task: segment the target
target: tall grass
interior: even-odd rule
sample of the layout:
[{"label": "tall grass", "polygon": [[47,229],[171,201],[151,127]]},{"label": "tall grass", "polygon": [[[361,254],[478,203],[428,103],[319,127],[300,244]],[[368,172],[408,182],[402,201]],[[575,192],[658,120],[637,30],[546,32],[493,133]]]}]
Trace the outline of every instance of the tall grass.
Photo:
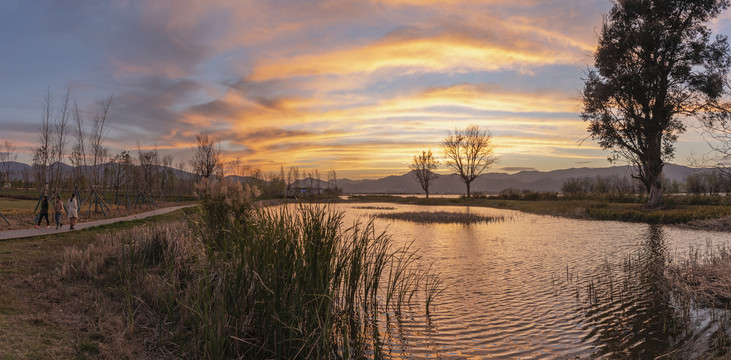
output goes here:
[{"label": "tall grass", "polygon": [[418,254],[409,247],[395,248],[387,234],[376,231],[372,222],[353,224],[346,228],[341,213],[323,206],[303,205],[296,207],[256,208],[251,200],[256,190],[233,184],[204,184],[197,189],[204,203],[200,216],[166,226],[143,227],[112,235],[107,235],[85,249],[67,249],[59,274],[68,281],[90,280],[112,282],[125,296],[131,329],[141,322],[159,329],[159,345],[185,358],[278,358],[285,359],[378,357],[378,318],[402,312],[406,305],[418,300],[429,306],[442,289],[442,282],[426,268],[417,266]]}]

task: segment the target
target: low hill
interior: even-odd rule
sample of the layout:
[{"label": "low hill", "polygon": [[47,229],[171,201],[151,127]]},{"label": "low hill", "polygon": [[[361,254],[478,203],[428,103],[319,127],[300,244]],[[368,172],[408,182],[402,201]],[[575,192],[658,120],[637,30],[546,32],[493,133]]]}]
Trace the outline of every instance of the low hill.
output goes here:
[{"label": "low hill", "polygon": [[[512,174],[500,172],[491,172],[478,177],[472,184],[472,192],[495,193],[508,188],[537,191],[560,191],[562,184],[569,178],[608,176],[616,176],[625,177],[631,174],[631,166],[614,166],[601,168],[576,168],[555,170],[546,172],[538,171],[523,171]],[[341,179],[337,181],[337,186],[342,188],[344,194],[371,194],[375,193],[390,194],[419,194],[424,193],[415,177],[410,173],[399,175],[393,175],[378,179],[357,180]],[[457,175],[441,175],[431,187],[430,192],[434,194],[461,194],[465,192],[465,185]],[[683,182],[688,175],[702,170],[679,165],[667,164],[664,169],[664,174],[668,179]],[[26,176],[32,180],[32,166],[17,162],[10,162],[11,180],[19,180]],[[328,188],[327,182],[322,180],[301,179],[299,186],[306,187],[310,186],[317,187],[318,181],[321,188]],[[170,169],[180,177],[193,178],[193,174],[176,169]],[[233,176],[226,176],[234,180],[245,181],[251,178]],[[72,169],[69,165],[63,164],[64,173]],[[4,163],[0,162],[0,169],[4,169]]]},{"label": "low hill", "polygon": [[[562,185],[567,179],[584,177],[609,176],[628,177],[631,173],[631,166],[615,166],[602,168],[578,168],[564,169],[545,172],[537,171],[522,171],[514,174],[500,173],[487,173],[477,178],[472,184],[472,192],[494,193],[509,188],[539,191],[560,191]],[[410,172],[406,174],[371,180],[352,180],[344,179],[338,181],[338,186],[342,187],[344,193],[349,194],[364,193],[416,194],[424,193],[416,179]],[[432,185],[430,192],[436,194],[461,194],[465,192],[465,185],[457,175],[441,175]],[[663,173],[668,179],[683,182],[686,176],[700,170],[679,165],[667,164]]]}]

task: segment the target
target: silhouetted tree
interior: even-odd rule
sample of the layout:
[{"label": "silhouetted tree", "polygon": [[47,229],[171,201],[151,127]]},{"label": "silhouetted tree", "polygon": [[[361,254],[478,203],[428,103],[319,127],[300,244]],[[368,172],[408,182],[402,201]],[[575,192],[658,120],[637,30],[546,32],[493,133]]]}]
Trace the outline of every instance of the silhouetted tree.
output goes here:
[{"label": "silhouetted tree", "polygon": [[110,165],[109,169],[111,178],[110,183],[115,193],[115,199],[119,201],[119,192],[123,189],[128,190],[128,186],[127,186],[134,175],[133,162],[131,155],[128,151],[123,151],[110,159]]},{"label": "silhouetted tree", "polygon": [[87,177],[85,173],[87,169],[87,144],[88,140],[84,128],[82,115],[80,110],[78,104],[74,101],[73,114],[75,127],[74,142],[71,153],[69,156],[71,164],[74,168],[73,180],[72,182],[75,189],[79,189],[83,184]]},{"label": "silhouetted tree", "polygon": [[471,196],[470,187],[472,181],[473,181],[493,164],[497,161],[498,157],[494,153],[494,146],[492,142],[492,134],[487,130],[482,130],[478,125],[471,125],[464,129],[455,129],[454,132],[449,132],[447,137],[442,142],[442,148],[447,159],[447,166],[455,170],[462,180],[466,185],[467,198]]},{"label": "silhouetted tree", "polygon": [[205,133],[201,133],[197,135],[196,134],[197,146],[194,150],[193,158],[191,161],[191,165],[195,174],[199,177],[207,179],[218,171],[221,171],[222,165],[220,157],[220,152],[219,141]]},{"label": "silhouetted tree", "polygon": [[299,197],[298,196],[299,185],[300,187],[299,180],[299,176],[300,172],[298,167],[291,166],[287,174],[286,184],[287,188],[286,192],[289,196],[290,191],[295,198]]},{"label": "silhouetted tree", "polygon": [[649,194],[647,206],[654,207],[662,203],[662,172],[664,163],[674,155],[674,143],[685,128],[681,118],[693,117],[701,118],[719,108],[718,102],[726,92],[723,85],[731,60],[726,37],[718,36],[712,42],[707,24],[729,5],[727,0],[616,0],[610,13],[605,16],[595,57],[596,70],[589,71],[583,92],[583,104],[582,119],[589,122],[588,130],[604,149],[612,149],[613,155],[609,161],[622,158],[635,166],[636,172],[633,176],[641,181]]},{"label": "silhouetted tree", "polygon": [[11,142],[5,139],[3,145],[0,149],[0,192],[2,192],[2,188],[11,181],[12,162],[17,160],[16,146]]},{"label": "silhouetted tree", "polygon": [[44,190],[48,180],[48,167],[51,156],[52,136],[51,122],[54,116],[54,107],[52,95],[50,89],[48,89],[43,99],[42,108],[41,124],[38,141],[38,146],[33,149],[33,167],[35,175],[36,186]]},{"label": "silhouetted tree", "polygon": [[89,145],[91,153],[93,172],[92,177],[93,185],[99,185],[99,179],[100,171],[99,167],[105,163],[108,156],[108,149],[103,145],[107,135],[107,123],[109,111],[113,101],[113,97],[111,96],[101,101],[98,105],[97,112],[93,122],[91,131],[89,134]]},{"label": "silhouetted tree", "polygon": [[153,186],[155,186],[157,182],[156,181],[159,170],[159,155],[156,147],[148,151],[143,151],[138,143],[138,157],[137,186],[136,186],[139,191],[149,194],[154,190]]},{"label": "silhouetted tree", "polygon": [[428,151],[424,151],[419,155],[414,156],[410,164],[410,169],[420,184],[425,193],[427,199],[429,196],[429,186],[440,176],[433,171],[438,168],[439,164],[438,160],[433,155],[430,149]]},{"label": "silhouetted tree", "polygon": [[71,103],[72,98],[70,88],[67,88],[64,98],[61,100],[59,109],[53,127],[52,144],[50,154],[51,169],[50,176],[50,182],[54,190],[60,188],[63,182],[63,163],[66,152],[68,132],[69,130],[68,125],[72,114]]}]

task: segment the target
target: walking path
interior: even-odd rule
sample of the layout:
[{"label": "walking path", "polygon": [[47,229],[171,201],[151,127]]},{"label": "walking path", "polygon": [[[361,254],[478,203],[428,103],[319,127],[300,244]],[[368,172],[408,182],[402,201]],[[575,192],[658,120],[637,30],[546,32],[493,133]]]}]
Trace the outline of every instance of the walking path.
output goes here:
[{"label": "walking path", "polygon": [[[112,218],[80,223],[76,223],[74,231],[97,226],[118,222],[135,220],[163,214],[187,207],[198,206],[196,205],[184,205],[179,206],[163,208],[119,218]],[[62,229],[55,229],[55,225],[54,225],[47,229],[44,227],[38,228],[12,230],[0,232],[0,240],[12,239],[48,235],[72,231],[69,229],[68,218],[64,216],[63,218],[64,224]]]}]

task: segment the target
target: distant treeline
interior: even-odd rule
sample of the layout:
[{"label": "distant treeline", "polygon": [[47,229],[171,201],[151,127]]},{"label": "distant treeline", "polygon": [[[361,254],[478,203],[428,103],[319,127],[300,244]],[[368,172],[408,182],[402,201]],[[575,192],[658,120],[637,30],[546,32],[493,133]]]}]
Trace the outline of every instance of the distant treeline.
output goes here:
[{"label": "distant treeline", "polygon": [[[643,197],[646,193],[643,184],[637,180],[626,176],[611,175],[611,176],[576,177],[567,179],[562,185],[560,192],[544,191],[536,191],[512,188],[504,189],[498,193],[497,198],[519,200],[551,200],[560,198],[577,198],[592,197],[598,195],[627,198]],[[731,194],[731,174],[719,169],[706,169],[688,175],[683,182],[663,178],[663,189],[666,194],[709,195],[726,195]],[[486,197],[477,193],[475,197]]]},{"label": "distant treeline", "polygon": [[[683,182],[663,178],[663,185],[664,193],[671,194],[714,195],[731,194],[731,174],[721,169],[705,169],[688,175]],[[629,177],[611,176],[570,178],[563,183],[561,193],[571,196],[578,196],[592,194],[624,194],[629,195],[642,194],[644,190],[643,185],[638,181]]]}]

